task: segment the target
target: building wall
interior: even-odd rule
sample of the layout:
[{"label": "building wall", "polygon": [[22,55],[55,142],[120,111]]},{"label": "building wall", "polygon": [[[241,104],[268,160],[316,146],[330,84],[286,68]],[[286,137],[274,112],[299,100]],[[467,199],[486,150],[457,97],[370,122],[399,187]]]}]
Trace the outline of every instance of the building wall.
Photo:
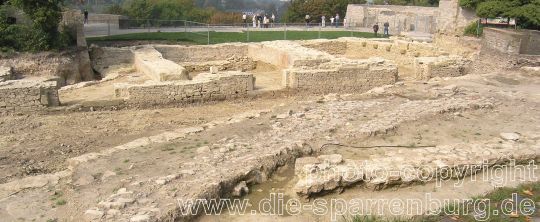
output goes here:
[{"label": "building wall", "polygon": [[465,27],[479,18],[475,14],[474,10],[465,9],[460,7],[458,0],[439,0],[439,7],[438,26],[437,28],[439,33],[453,34],[457,34],[462,35]]},{"label": "building wall", "polygon": [[437,23],[436,18],[438,14],[438,8],[434,7],[403,6],[387,5],[371,5],[373,6],[350,4],[347,9],[346,19],[352,26],[359,27],[366,27],[371,28],[375,23],[379,23],[381,33],[383,30],[383,24],[387,21],[389,24],[389,30],[391,34],[398,34],[402,32],[415,31],[433,33],[436,31]]},{"label": "building wall", "polygon": [[382,23],[389,22],[391,34],[398,34],[402,32],[412,31],[416,31],[428,33],[433,33],[440,32],[450,34],[462,34],[464,27],[477,19],[474,11],[465,9],[459,7],[458,0],[440,0],[439,7],[400,6],[392,5],[372,5],[372,6],[352,4],[348,5],[346,17],[349,22],[354,26],[359,27],[372,27],[377,21],[382,30]]}]

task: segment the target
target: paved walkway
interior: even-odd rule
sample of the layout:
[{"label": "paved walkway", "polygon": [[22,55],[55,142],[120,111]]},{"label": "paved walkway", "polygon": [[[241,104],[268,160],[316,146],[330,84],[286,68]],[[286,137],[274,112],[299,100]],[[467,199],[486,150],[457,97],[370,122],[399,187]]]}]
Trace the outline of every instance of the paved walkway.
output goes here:
[{"label": "paved walkway", "polygon": [[339,28],[327,26],[323,28],[318,26],[313,26],[307,27],[302,25],[274,27],[275,28],[257,28],[249,27],[247,28],[235,26],[208,26],[174,27],[162,27],[158,28],[156,27],[144,28],[122,29],[119,28],[118,24],[96,23],[89,24],[85,24],[84,28],[85,36],[88,37],[94,37],[123,34],[153,32],[206,32],[210,31],[223,32],[234,32],[257,31],[285,31],[283,30],[292,31],[351,31],[370,32],[370,28],[357,28],[359,27],[349,28],[339,27]]}]

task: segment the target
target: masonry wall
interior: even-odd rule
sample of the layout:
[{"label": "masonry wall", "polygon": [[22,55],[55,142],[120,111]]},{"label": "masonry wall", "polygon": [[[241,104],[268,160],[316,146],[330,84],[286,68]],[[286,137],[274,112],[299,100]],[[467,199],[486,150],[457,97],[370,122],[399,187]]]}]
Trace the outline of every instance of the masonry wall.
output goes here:
[{"label": "masonry wall", "polygon": [[140,85],[118,84],[115,88],[116,97],[122,98],[128,103],[137,106],[145,107],[154,105],[158,105],[178,103],[188,103],[202,101],[222,100],[246,96],[249,92],[253,90],[254,84],[254,80],[253,75],[239,72],[226,72],[217,74],[202,73],[192,80],[188,81],[181,81],[152,83]]},{"label": "masonry wall", "polygon": [[10,67],[0,66],[0,82],[2,82],[13,79],[13,77],[12,68]]},{"label": "masonry wall", "polygon": [[462,35],[465,27],[479,18],[475,16],[475,11],[473,10],[461,8],[459,5],[459,0],[439,0],[439,10],[437,20],[437,31],[440,33],[449,34],[453,34]]},{"label": "masonry wall", "polygon": [[133,49],[134,57],[134,66],[138,71],[143,73],[155,81],[167,81],[184,80],[188,80],[189,78],[188,74],[185,68],[169,60],[163,58],[161,53],[152,47],[148,46],[137,49]]},{"label": "masonry wall", "polygon": [[284,73],[284,78],[286,81],[286,86],[296,90],[313,92],[317,93],[340,92],[364,92],[376,87],[395,83],[397,79],[397,69],[394,67],[370,67],[370,65],[365,66],[349,67],[342,67],[334,69],[322,70],[286,70]]},{"label": "masonry wall", "polygon": [[172,61],[177,63],[188,62],[204,62],[211,61],[226,60],[232,57],[246,56],[248,53],[248,44],[216,44],[218,45],[204,46],[185,46],[163,45],[155,45],[154,48],[160,52],[161,52],[164,58]]},{"label": "masonry wall", "polygon": [[103,47],[91,47],[89,53],[90,51],[90,56],[92,63],[92,68],[98,72],[102,72],[106,69],[112,66],[118,65],[133,64],[134,62],[134,55],[130,48],[125,48]]},{"label": "masonry wall", "polygon": [[441,56],[439,57],[420,57],[415,59],[414,69],[415,73],[415,79],[420,80],[427,80],[431,78],[438,77],[455,77],[465,75],[468,67],[469,62],[458,56]]},{"label": "masonry wall", "polygon": [[60,104],[58,95],[56,82],[52,81],[40,82],[42,81],[24,80],[9,80],[11,81],[0,82],[0,113],[21,112],[38,111],[50,106],[57,106]]},{"label": "masonry wall", "polygon": [[367,27],[371,28],[375,23],[379,23],[382,33],[382,27],[383,23],[388,22],[390,25],[390,32],[396,34],[409,31],[418,31],[430,33],[434,33],[436,31],[437,23],[436,19],[438,14],[438,8],[434,7],[403,6],[387,5],[370,5],[372,6],[351,4],[347,8],[346,19],[352,26],[361,27]]}]

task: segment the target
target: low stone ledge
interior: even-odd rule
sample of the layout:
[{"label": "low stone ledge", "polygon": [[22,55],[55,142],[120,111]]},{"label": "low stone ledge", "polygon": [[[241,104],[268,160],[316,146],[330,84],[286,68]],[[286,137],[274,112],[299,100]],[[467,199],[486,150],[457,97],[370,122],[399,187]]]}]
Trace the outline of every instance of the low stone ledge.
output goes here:
[{"label": "low stone ledge", "polygon": [[[514,164],[525,164],[540,157],[540,144],[536,141],[528,141],[524,144],[511,141],[502,141],[496,139],[472,143],[462,143],[425,148],[410,149],[406,148],[387,151],[383,156],[374,156],[367,160],[358,160],[344,159],[338,154],[300,158],[296,160],[295,173],[299,180],[294,188],[296,193],[302,196],[307,196],[342,189],[354,184],[362,182],[365,187],[377,190],[398,185],[409,185],[415,183],[432,182],[436,180],[449,180],[475,174],[481,170],[495,165]],[[415,160],[411,161],[407,156],[416,156]]]},{"label": "low stone ledge", "polygon": [[415,75],[416,80],[426,80],[430,79],[434,77],[455,77],[465,75],[467,70],[467,65],[471,62],[459,56],[440,56],[438,57],[420,57],[415,59],[414,67]]},{"label": "low stone ledge", "polygon": [[4,82],[0,82],[0,113],[7,112],[17,112],[34,111],[41,110],[46,107],[55,106],[60,105],[56,81],[28,80],[9,80]]},{"label": "low stone ledge", "polygon": [[180,81],[158,82],[150,82],[142,85],[120,84],[115,84],[115,93],[117,98],[122,98],[128,103],[143,106],[149,105],[164,104],[217,100],[246,96],[254,87],[254,75],[241,72],[222,72],[217,74],[205,73],[200,74],[192,80]]},{"label": "low stone ledge", "polygon": [[13,75],[12,68],[10,67],[0,66],[0,82],[5,82],[3,81],[11,80],[13,79]]},{"label": "low stone ledge", "polygon": [[188,80],[189,76],[185,68],[169,60],[163,58],[162,54],[158,51],[152,47],[146,47],[142,48],[133,50],[134,56],[134,65],[137,70],[145,74],[155,81],[167,81],[184,80]]}]

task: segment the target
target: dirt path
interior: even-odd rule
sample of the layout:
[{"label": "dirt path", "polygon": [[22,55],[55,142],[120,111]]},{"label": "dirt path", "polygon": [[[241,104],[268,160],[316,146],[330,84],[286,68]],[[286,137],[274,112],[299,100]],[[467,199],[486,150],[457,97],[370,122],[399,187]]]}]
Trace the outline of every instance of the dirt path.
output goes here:
[{"label": "dirt path", "polygon": [[216,119],[234,115],[248,110],[269,108],[284,103],[290,102],[293,98],[276,98],[272,99],[241,100],[181,108],[162,108],[158,109],[84,112],[76,112],[63,114],[7,116],[0,117],[0,182],[4,183],[14,178],[31,175],[60,171],[66,167],[65,160],[88,152],[93,152],[120,144],[142,137],[158,134],[165,131],[182,127],[187,127],[202,124]]}]

